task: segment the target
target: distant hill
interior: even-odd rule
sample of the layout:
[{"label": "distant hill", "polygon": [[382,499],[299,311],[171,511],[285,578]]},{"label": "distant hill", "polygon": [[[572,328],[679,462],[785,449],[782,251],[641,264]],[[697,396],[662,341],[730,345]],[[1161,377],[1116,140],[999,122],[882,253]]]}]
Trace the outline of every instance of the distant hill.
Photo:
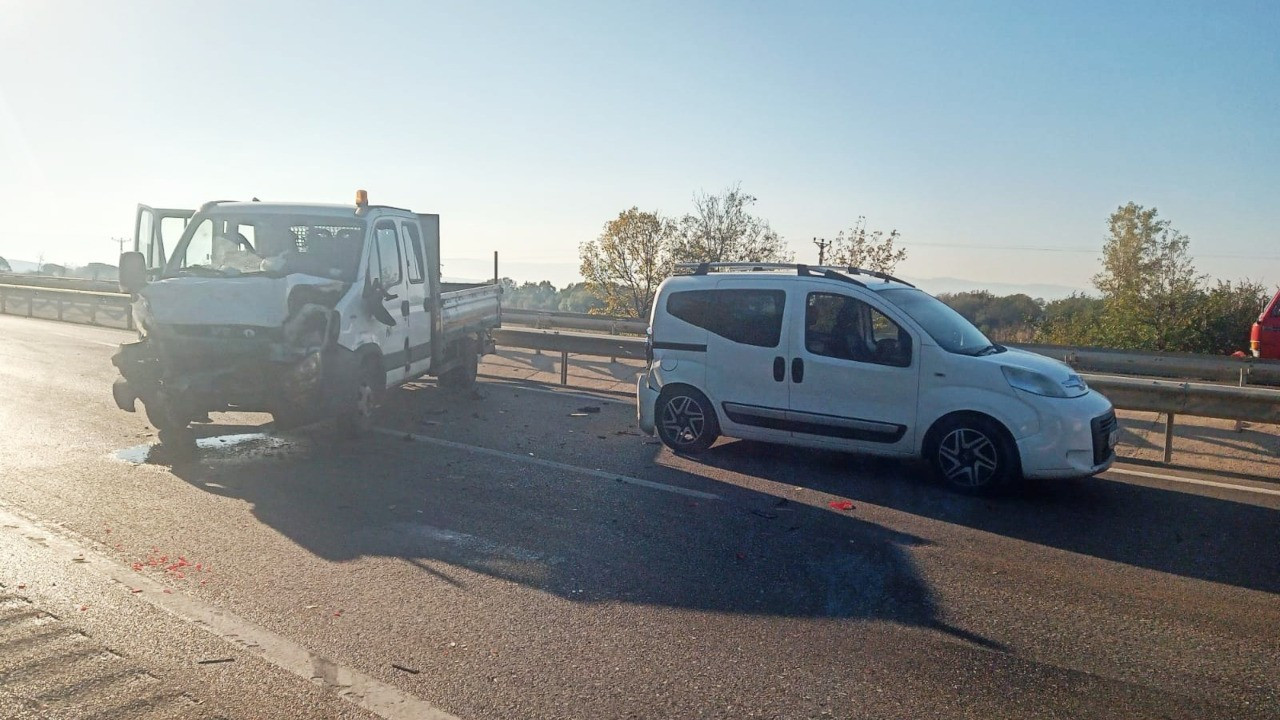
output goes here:
[{"label": "distant hill", "polygon": [[989,282],[948,277],[932,278],[912,278],[903,276],[903,278],[931,294],[953,293],[986,290],[997,296],[1024,294],[1034,298],[1041,298],[1049,301],[1067,297],[1074,293],[1094,293],[1092,289],[1052,284],[1028,284]]}]

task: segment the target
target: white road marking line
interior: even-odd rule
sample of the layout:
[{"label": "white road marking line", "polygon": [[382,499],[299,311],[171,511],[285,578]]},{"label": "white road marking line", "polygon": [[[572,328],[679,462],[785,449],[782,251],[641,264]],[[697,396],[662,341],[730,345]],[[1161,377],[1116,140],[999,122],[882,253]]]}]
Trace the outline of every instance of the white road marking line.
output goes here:
[{"label": "white road marking line", "polygon": [[82,546],[66,535],[67,531],[44,526],[32,519],[16,513],[12,506],[0,504],[0,521],[11,528],[0,528],[0,532],[11,530],[26,542],[33,542],[29,537],[40,537],[43,545],[70,559],[82,557],[91,561],[80,565],[88,572],[94,572],[129,588],[141,588],[144,592],[133,596],[184,621],[192,623],[230,643],[310,682],[317,682],[335,692],[337,696],[387,720],[457,720],[457,718],[397,688],[351,668],[339,665],[282,636],[196,598],[180,593],[165,593],[166,586],[87,546]]},{"label": "white road marking line", "polygon": [[721,500],[721,496],[713,494],[671,485],[589,468],[585,468],[527,455],[513,453],[410,433],[377,427],[376,431],[389,437],[406,438],[419,442],[499,458],[585,475],[593,477],[706,500]]},{"label": "white road marking line", "polygon": [[1117,468],[1113,467],[1106,472],[1146,478],[1228,489],[1263,494],[1280,496],[1280,490],[1275,489],[1219,482],[1155,473]]}]

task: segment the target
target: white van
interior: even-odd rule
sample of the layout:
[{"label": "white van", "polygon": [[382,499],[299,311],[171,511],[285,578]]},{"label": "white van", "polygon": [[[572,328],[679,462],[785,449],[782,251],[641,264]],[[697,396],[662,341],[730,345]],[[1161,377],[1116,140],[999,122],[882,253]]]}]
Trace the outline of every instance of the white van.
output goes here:
[{"label": "white van", "polygon": [[1106,470],[1113,461],[1118,428],[1111,403],[1060,361],[994,344],[952,308],[908,283],[868,270],[769,264],[702,263],[676,266],[680,274],[663,281],[656,294],[648,330],[649,364],[637,387],[639,427],[679,453],[695,453],[709,448],[719,435],[803,446],[928,460],[951,486],[967,492],[990,492],[1022,478],[1086,477]]}]

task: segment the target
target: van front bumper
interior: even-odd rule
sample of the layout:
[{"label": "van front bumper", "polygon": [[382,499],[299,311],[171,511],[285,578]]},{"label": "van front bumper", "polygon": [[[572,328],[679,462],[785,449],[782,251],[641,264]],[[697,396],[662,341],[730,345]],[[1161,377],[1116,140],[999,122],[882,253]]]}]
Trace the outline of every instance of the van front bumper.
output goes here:
[{"label": "van front bumper", "polygon": [[1017,440],[1024,478],[1039,479],[1088,477],[1106,471],[1114,462],[1119,430],[1112,405],[1105,397],[1095,391],[1090,391],[1085,397],[1066,399],[1041,398],[1043,406],[1039,408],[1040,429],[1037,433]]}]

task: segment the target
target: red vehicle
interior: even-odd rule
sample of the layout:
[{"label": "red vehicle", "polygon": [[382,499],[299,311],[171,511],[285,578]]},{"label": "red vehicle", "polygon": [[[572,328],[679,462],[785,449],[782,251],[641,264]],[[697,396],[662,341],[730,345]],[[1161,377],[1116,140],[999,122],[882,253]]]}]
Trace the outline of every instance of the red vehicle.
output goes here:
[{"label": "red vehicle", "polygon": [[1280,291],[1266,307],[1252,328],[1250,345],[1253,357],[1276,359],[1280,359]]}]

